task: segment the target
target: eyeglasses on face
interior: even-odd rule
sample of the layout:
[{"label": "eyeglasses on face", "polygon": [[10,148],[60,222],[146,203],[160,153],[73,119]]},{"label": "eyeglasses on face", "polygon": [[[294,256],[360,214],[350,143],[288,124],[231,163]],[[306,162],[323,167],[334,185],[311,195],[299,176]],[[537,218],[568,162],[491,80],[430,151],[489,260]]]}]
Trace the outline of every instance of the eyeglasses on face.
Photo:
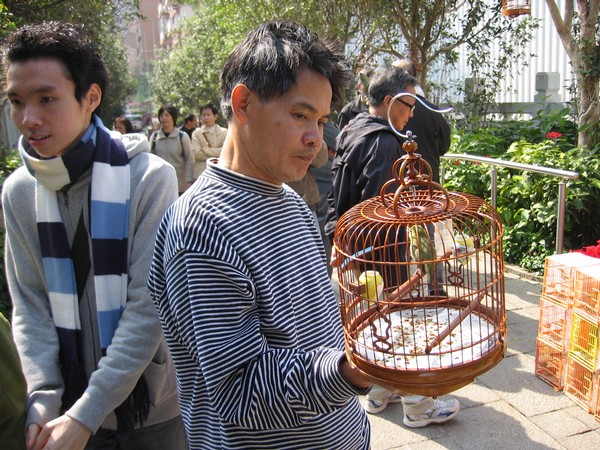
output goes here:
[{"label": "eyeglasses on face", "polygon": [[397,100],[401,103],[408,107],[410,110],[410,112],[413,112],[416,106],[416,102],[415,104],[411,104],[399,98]]}]

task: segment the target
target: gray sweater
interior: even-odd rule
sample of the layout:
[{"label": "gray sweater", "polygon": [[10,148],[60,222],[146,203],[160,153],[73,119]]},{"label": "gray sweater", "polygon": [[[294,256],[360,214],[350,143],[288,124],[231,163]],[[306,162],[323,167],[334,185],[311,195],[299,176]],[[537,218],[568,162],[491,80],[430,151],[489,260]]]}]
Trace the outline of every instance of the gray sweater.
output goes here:
[{"label": "gray sweater", "polygon": [[195,162],[190,139],[188,135],[183,131],[180,137],[179,128],[175,128],[166,136],[162,128],[156,132],[156,136],[151,136],[151,152],[157,155],[166,161],[174,167],[177,175],[178,183],[178,192],[183,193],[188,187],[187,183],[192,183],[194,180],[194,166]]},{"label": "gray sweater", "polygon": [[[177,180],[173,168],[157,157],[148,153],[148,143],[145,136],[135,134],[122,137],[130,159],[131,191],[128,255],[129,262],[127,303],[106,356],[102,357],[99,341],[93,273],[89,274],[80,305],[80,317],[84,350],[84,362],[90,383],[84,394],[65,414],[79,421],[95,432],[100,427],[116,429],[116,419],[113,411],[129,396],[143,372],[148,384],[152,406],[146,425],[164,422],[179,415],[174,369],[146,283],[157,227],[166,209],[177,197]],[[42,425],[60,416],[63,381],[58,362],[58,341],[49,303],[36,224],[35,199],[35,178],[22,166],[5,181],[2,196],[6,229],[6,273],[11,296],[14,304],[13,329],[28,385],[28,403],[27,424],[35,423]],[[89,191],[91,184],[91,167],[70,187],[58,196],[59,208],[70,242],[73,238],[82,207],[89,230]]]}]

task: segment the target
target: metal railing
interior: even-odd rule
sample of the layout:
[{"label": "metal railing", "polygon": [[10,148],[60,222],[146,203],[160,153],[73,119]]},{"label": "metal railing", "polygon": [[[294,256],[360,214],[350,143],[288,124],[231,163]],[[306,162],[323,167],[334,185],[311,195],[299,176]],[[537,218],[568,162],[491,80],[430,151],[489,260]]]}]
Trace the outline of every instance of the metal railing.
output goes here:
[{"label": "metal railing", "polygon": [[[557,254],[562,253],[564,240],[564,227],[565,213],[566,191],[566,184],[565,180],[569,179],[574,180],[578,178],[579,174],[575,172],[534,165],[525,164],[486,157],[477,156],[465,154],[456,154],[453,153],[442,156],[443,159],[469,161],[492,165],[490,171],[491,181],[491,205],[496,209],[497,199],[497,171],[495,166],[499,166],[517,170],[533,172],[557,177],[561,178],[558,187],[557,224],[556,237],[556,245],[555,250]],[[444,180],[444,168],[440,166],[440,181],[443,186]]]}]

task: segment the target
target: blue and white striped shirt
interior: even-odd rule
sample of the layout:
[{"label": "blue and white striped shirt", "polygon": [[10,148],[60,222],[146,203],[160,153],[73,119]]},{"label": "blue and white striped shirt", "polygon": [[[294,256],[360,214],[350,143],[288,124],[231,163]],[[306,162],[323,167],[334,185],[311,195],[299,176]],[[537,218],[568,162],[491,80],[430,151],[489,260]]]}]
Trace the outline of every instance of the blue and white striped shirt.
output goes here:
[{"label": "blue and white striped shirt", "polygon": [[337,305],[326,269],[324,248],[310,211],[299,196],[286,186],[278,186],[232,172],[210,163],[203,175],[167,212],[159,230],[149,284],[176,365],[181,408],[191,449],[239,448],[282,449],[368,449],[370,437],[369,423],[356,395],[363,392],[350,385],[340,374],[339,364],[344,355],[343,333]]}]

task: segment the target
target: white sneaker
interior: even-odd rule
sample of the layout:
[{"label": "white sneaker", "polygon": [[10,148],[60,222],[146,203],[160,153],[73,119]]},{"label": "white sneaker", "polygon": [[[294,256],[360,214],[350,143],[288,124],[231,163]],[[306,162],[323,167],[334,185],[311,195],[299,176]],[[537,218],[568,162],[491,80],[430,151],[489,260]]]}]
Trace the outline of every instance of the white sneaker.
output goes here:
[{"label": "white sneaker", "polygon": [[403,422],[407,427],[414,428],[424,427],[432,423],[442,423],[448,421],[456,415],[460,409],[460,404],[458,400],[453,398],[444,401],[436,398],[432,407],[423,413],[422,414],[408,415],[405,412]]},{"label": "white sneaker", "polygon": [[388,397],[383,398],[379,399],[368,399],[368,395],[363,406],[366,412],[370,414],[376,414],[386,409],[387,405],[390,403],[396,403],[401,402],[402,398],[400,395],[390,392]]}]

